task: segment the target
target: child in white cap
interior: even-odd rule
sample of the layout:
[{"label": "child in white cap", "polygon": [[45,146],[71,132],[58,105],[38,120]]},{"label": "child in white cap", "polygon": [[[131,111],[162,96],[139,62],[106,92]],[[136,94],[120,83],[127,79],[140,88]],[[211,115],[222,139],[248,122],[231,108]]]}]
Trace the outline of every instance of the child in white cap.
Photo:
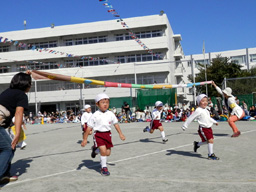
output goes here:
[{"label": "child in white cap", "polygon": [[219,158],[215,156],[215,154],[213,152],[213,147],[214,139],[213,135],[212,128],[211,128],[214,122],[217,126],[218,125],[217,121],[216,121],[210,117],[210,113],[209,112],[206,108],[208,104],[208,99],[207,95],[203,94],[200,94],[197,98],[197,103],[199,106],[195,111],[185,122],[182,127],[183,131],[185,131],[188,127],[189,124],[195,119],[197,119],[199,124],[199,126],[198,133],[202,140],[202,142],[198,142],[194,141],[194,152],[198,151],[197,150],[201,145],[208,144],[208,159],[215,160],[219,160]]},{"label": "child in white cap", "polygon": [[121,131],[120,127],[119,127],[117,118],[116,117],[112,112],[108,110],[109,106],[109,98],[105,93],[101,93],[96,96],[95,102],[98,108],[98,109],[91,117],[87,123],[88,127],[84,135],[84,138],[81,144],[82,148],[83,147],[87,144],[87,138],[89,134],[89,133],[93,128],[94,134],[94,147],[92,151],[92,157],[95,158],[96,154],[96,150],[98,147],[100,151],[101,173],[101,174],[105,176],[109,176],[110,174],[107,167],[107,156],[109,156],[111,152],[111,147],[113,147],[112,141],[111,138],[111,125],[113,124],[117,131],[121,140],[125,141],[125,137]]},{"label": "child in white cap", "polygon": [[150,129],[147,125],[147,127],[143,129],[143,132],[148,132],[152,134],[153,133],[155,129],[159,129],[161,134],[162,140],[164,143],[168,141],[168,140],[165,136],[164,128],[163,127],[161,122],[160,122],[162,110],[163,110],[163,103],[161,101],[157,101],[155,104],[155,108],[152,112],[152,120],[150,124]]},{"label": "child in white cap", "polygon": [[[91,106],[88,104],[87,103],[84,107],[85,112],[83,113],[81,119],[81,123],[83,134],[83,136],[85,132],[88,126],[87,127],[87,123],[89,119],[92,115],[91,110]],[[89,135],[93,134],[92,133],[92,131],[90,131]]]},{"label": "child in white cap", "polygon": [[225,100],[225,104],[231,114],[229,118],[228,117],[228,122],[233,131],[233,135],[230,137],[237,137],[241,134],[236,125],[235,126],[235,122],[241,119],[245,116],[245,112],[243,110],[237,103],[235,98],[232,94],[232,89],[228,87],[227,87],[223,90],[221,90],[212,80],[212,85],[216,88],[217,92],[223,96],[224,96]]}]

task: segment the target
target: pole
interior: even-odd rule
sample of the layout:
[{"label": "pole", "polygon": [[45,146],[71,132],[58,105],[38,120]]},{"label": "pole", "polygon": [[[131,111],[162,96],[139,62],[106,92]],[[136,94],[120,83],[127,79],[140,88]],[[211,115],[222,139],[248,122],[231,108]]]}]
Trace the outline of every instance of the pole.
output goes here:
[{"label": "pole", "polygon": [[37,91],[37,82],[35,79],[35,115],[37,116],[38,111],[37,104],[37,95],[36,97]]},{"label": "pole", "polygon": [[[191,69],[193,81],[193,83],[195,83],[195,79],[194,68],[194,61],[192,55],[191,56]],[[196,88],[197,87],[193,86],[193,95],[194,99],[193,97],[194,101],[195,106],[196,104]]]},{"label": "pole", "polygon": [[137,78],[135,65],[136,65],[134,62],[134,74],[135,84],[137,84]]},{"label": "pole", "polygon": [[[205,42],[203,42],[203,52],[204,60],[205,74],[205,81],[207,81],[207,67],[205,57]],[[208,87],[206,83],[206,95],[208,95]]]}]

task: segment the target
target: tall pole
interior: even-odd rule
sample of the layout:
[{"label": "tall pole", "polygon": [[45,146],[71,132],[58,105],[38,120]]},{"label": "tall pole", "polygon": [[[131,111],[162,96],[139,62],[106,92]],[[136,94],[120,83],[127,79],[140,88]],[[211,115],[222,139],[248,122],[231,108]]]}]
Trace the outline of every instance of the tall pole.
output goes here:
[{"label": "tall pole", "polygon": [[38,111],[37,104],[37,95],[36,97],[37,93],[37,82],[35,79],[35,115],[37,116]]},{"label": "tall pole", "polygon": [[[205,74],[205,81],[207,81],[207,67],[205,59],[205,43],[203,40],[203,52],[204,60]],[[206,83],[206,95],[208,95],[208,87]]]},{"label": "tall pole", "polygon": [[[195,83],[195,79],[194,66],[194,61],[192,55],[191,56],[191,69],[193,81],[193,83]],[[193,86],[193,97],[194,103],[196,106],[196,88],[197,87]]]}]

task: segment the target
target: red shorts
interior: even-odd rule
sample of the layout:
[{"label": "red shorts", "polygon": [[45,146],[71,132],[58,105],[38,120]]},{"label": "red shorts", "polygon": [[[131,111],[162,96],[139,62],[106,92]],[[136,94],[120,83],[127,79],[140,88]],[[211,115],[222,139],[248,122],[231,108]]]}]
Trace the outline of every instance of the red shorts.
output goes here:
[{"label": "red shorts", "polygon": [[161,124],[160,120],[155,120],[151,121],[151,129],[154,129],[152,130],[157,129],[158,129],[158,127],[162,126],[162,122]]},{"label": "red shorts", "polygon": [[214,139],[213,135],[212,128],[204,128],[199,126],[198,132],[200,137],[201,137],[203,143],[204,142],[205,142],[211,139]]},{"label": "red shorts", "polygon": [[112,138],[111,132],[110,131],[106,132],[98,132],[98,131],[94,133],[94,146],[97,148],[101,146],[104,146],[105,145],[107,149],[111,149],[109,148],[113,147],[112,141],[111,137]]},{"label": "red shorts", "polygon": [[86,122],[82,127],[84,133],[85,131],[86,133],[86,131],[88,127]]}]

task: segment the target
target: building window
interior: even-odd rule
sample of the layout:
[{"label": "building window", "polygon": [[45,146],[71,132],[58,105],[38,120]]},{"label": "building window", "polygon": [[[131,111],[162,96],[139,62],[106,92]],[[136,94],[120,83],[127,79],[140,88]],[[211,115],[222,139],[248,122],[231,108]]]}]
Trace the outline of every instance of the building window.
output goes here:
[{"label": "building window", "polygon": [[209,59],[204,59],[206,60],[195,60],[195,63],[198,64],[203,64],[204,66],[204,64],[208,65],[209,63]]},{"label": "building window", "polygon": [[[163,60],[163,58],[158,57],[154,56],[151,54],[136,54],[132,55],[122,56],[117,56],[116,58],[118,62],[123,63],[141,62],[149,61],[158,60]],[[157,52],[156,54],[162,54],[158,52]]]},{"label": "building window", "polygon": [[87,44],[91,44],[98,43],[107,42],[107,36],[97,36],[97,37],[81,38],[73,39],[75,40],[71,39],[65,40],[65,45],[68,46],[78,45]]},{"label": "building window", "polygon": [[0,48],[0,52],[9,52],[9,46],[1,46]]},{"label": "building window", "polygon": [[230,57],[231,61],[232,62],[238,64],[244,64],[245,62],[245,60],[246,56],[244,55],[240,55],[242,56],[234,56]]},{"label": "building window", "polygon": [[35,43],[33,44],[37,47],[35,48],[50,48],[57,47],[57,41],[50,41],[48,42],[41,42]]},{"label": "building window", "polygon": [[251,54],[250,57],[250,62],[256,62],[256,54]]},{"label": "building window", "polygon": [[[147,38],[151,38],[163,36],[163,34],[161,30],[155,30],[153,31],[149,31],[137,32],[135,33],[136,37],[140,39]],[[115,35],[116,39],[116,41],[129,40],[131,40],[132,39],[130,35],[127,33],[125,34],[119,34]]]},{"label": "building window", "polygon": [[72,46],[73,44],[73,40],[71,39],[67,39],[69,40],[65,40],[65,45],[68,46]]},{"label": "building window", "polygon": [[45,63],[37,63],[21,64],[17,64],[16,66],[16,70],[19,72],[23,72],[27,70],[42,70],[57,69],[59,68],[58,64],[55,62],[49,62]]},{"label": "building window", "polygon": [[0,66],[0,73],[6,73],[10,72],[10,66]]}]

